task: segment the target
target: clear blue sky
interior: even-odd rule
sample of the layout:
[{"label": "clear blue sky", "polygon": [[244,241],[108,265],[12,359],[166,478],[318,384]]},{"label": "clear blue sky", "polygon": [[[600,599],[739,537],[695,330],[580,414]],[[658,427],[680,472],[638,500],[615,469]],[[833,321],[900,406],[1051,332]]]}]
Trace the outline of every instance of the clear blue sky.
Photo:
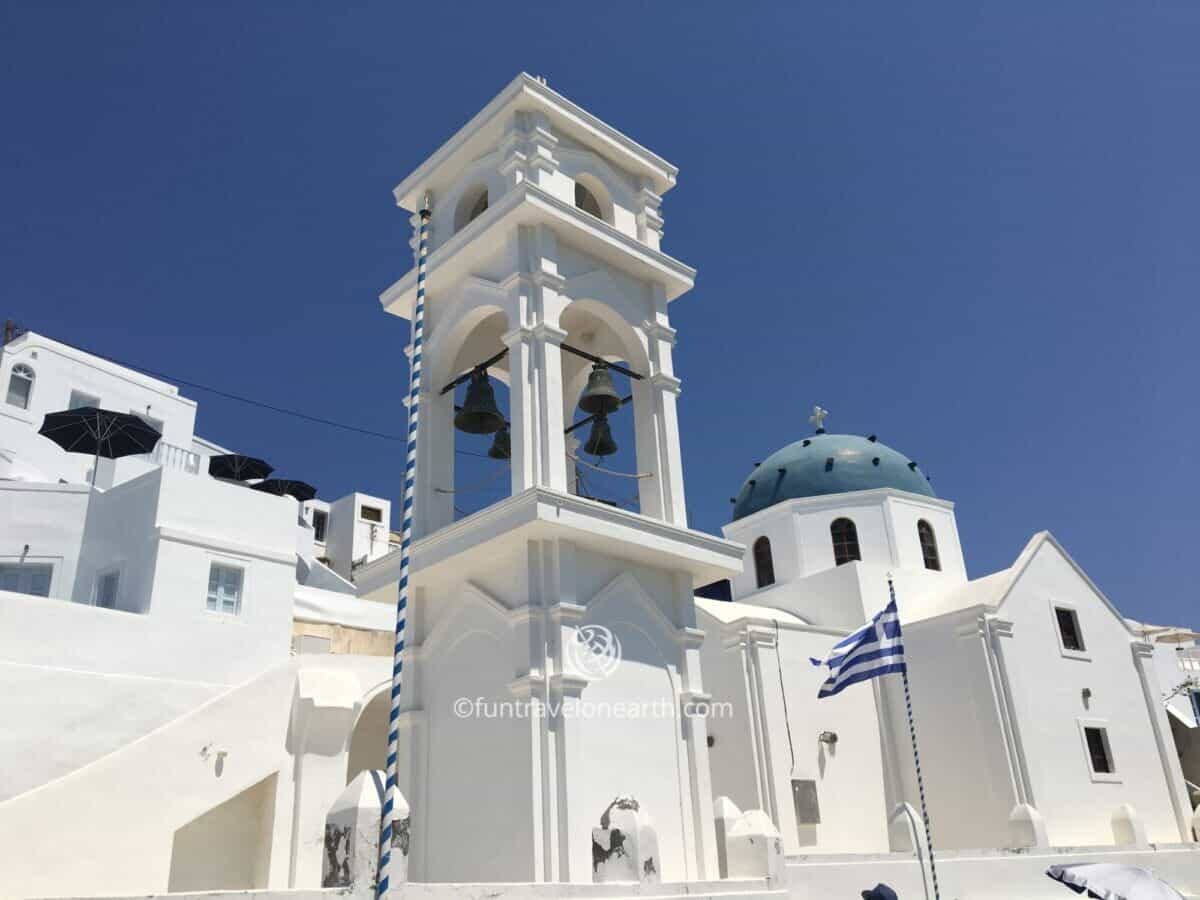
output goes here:
[{"label": "clear blue sky", "polygon": [[[0,3],[0,312],[30,328],[179,377],[389,432],[401,432],[406,324],[381,313],[376,295],[410,266],[407,217],[394,208],[389,189],[522,69],[547,76],[551,85],[681,167],[680,183],[665,199],[665,250],[700,270],[696,289],[673,306],[688,498],[693,526],[717,532],[751,463],[804,434],[813,402],[831,409],[830,429],[875,434],[923,464],[940,495],[954,500],[973,577],[1008,565],[1034,531],[1050,528],[1128,616],[1197,624],[1196,556],[1200,262],[1200,7],[1193,3],[953,3],[592,3],[276,3]],[[316,483],[327,498],[355,489],[392,496],[399,486],[400,448],[185,390],[200,402],[199,432]]]}]

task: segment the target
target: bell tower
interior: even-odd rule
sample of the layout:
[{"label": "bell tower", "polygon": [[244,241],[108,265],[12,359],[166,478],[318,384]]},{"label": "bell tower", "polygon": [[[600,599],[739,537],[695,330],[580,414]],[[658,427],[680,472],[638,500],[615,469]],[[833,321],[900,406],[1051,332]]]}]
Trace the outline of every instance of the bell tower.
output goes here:
[{"label": "bell tower", "polygon": [[[663,881],[717,877],[704,715],[691,714],[703,699],[692,588],[741,570],[741,546],[688,529],[682,477],[669,304],[692,288],[695,271],[662,251],[661,197],[675,184],[676,168],[534,78],[522,73],[395,189],[397,204],[415,214],[428,201],[429,218],[420,427],[417,444],[410,642],[405,648],[400,784],[413,810],[412,878],[417,881],[592,881],[590,832],[615,796],[634,796],[658,827]],[[452,499],[457,434],[496,434],[490,455],[511,465],[509,496],[455,521]],[[599,455],[629,437],[636,447],[637,513],[576,495],[573,474],[582,446]],[[416,296],[416,268],[380,296],[386,312],[409,319]],[[580,638],[605,633],[619,658],[614,667],[594,668]],[[645,719],[613,716],[613,702],[646,711]],[[490,861],[458,852],[460,846],[492,846]],[[496,403],[493,383],[507,384],[507,410]],[[613,373],[630,384],[628,398],[615,388]],[[456,386],[466,383],[464,400],[455,408]]]}]

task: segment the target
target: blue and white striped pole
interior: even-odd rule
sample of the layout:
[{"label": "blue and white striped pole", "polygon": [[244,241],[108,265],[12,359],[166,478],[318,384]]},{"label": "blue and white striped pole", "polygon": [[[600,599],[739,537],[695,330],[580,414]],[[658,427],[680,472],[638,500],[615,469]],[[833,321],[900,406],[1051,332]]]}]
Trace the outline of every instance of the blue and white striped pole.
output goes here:
[{"label": "blue and white striped pole", "polygon": [[408,602],[419,419],[419,399],[421,382],[428,225],[431,214],[429,194],[426,194],[419,215],[416,297],[412,323],[408,427],[405,471],[402,496],[402,516],[399,578],[386,763],[386,792],[381,821],[380,854],[376,896],[382,900],[387,894],[391,872],[393,835],[397,833],[393,819],[398,791],[399,719],[401,700],[404,636]]},{"label": "blue and white striped pole", "polygon": [[[910,734],[921,811],[930,866],[930,872],[935,900],[941,900],[935,862],[930,820],[927,804],[913,712],[907,666],[901,670],[906,711]],[[888,583],[891,605],[895,607],[896,599],[893,581],[889,576]],[[920,851],[917,847],[918,859]]]}]

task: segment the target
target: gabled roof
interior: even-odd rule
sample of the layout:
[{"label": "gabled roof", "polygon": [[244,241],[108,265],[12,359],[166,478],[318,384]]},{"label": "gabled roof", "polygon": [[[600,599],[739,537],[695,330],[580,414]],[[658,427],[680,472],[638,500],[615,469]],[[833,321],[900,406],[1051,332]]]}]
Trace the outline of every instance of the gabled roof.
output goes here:
[{"label": "gabled roof", "polygon": [[1102,602],[1131,636],[1137,633],[1090,577],[1049,531],[1041,531],[1032,536],[1011,567],[981,578],[976,579],[933,599],[928,613],[922,616],[921,620],[977,607],[990,611],[997,611],[1002,608],[1017,583],[1038,553],[1047,544],[1051,545],[1074,570],[1079,577]]}]

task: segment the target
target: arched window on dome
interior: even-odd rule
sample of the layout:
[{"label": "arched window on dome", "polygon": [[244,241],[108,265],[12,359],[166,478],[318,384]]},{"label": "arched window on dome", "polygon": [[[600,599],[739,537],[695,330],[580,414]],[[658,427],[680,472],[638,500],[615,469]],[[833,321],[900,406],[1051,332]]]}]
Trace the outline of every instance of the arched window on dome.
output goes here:
[{"label": "arched window on dome", "polygon": [[839,566],[850,561],[861,560],[861,556],[856,527],[852,520],[843,517],[833,521],[831,525],[831,534],[834,552],[835,564]]},{"label": "arched window on dome", "polygon": [[923,519],[918,521],[917,528],[925,568],[936,571],[941,571],[940,558],[936,538],[933,528],[929,522]]},{"label": "arched window on dome", "polygon": [[35,374],[32,368],[24,364],[18,364],[13,366],[11,371],[6,400],[8,404],[24,410],[29,408],[30,401],[35,378]]},{"label": "arched window on dome", "polygon": [[764,536],[757,539],[753,545],[753,555],[756,575],[757,587],[762,588],[775,584],[775,576],[773,566],[773,560],[770,542],[768,538]]},{"label": "arched window on dome", "polygon": [[580,209],[598,218],[603,219],[603,213],[599,202],[595,195],[586,187],[578,181],[575,182],[575,206]]}]

